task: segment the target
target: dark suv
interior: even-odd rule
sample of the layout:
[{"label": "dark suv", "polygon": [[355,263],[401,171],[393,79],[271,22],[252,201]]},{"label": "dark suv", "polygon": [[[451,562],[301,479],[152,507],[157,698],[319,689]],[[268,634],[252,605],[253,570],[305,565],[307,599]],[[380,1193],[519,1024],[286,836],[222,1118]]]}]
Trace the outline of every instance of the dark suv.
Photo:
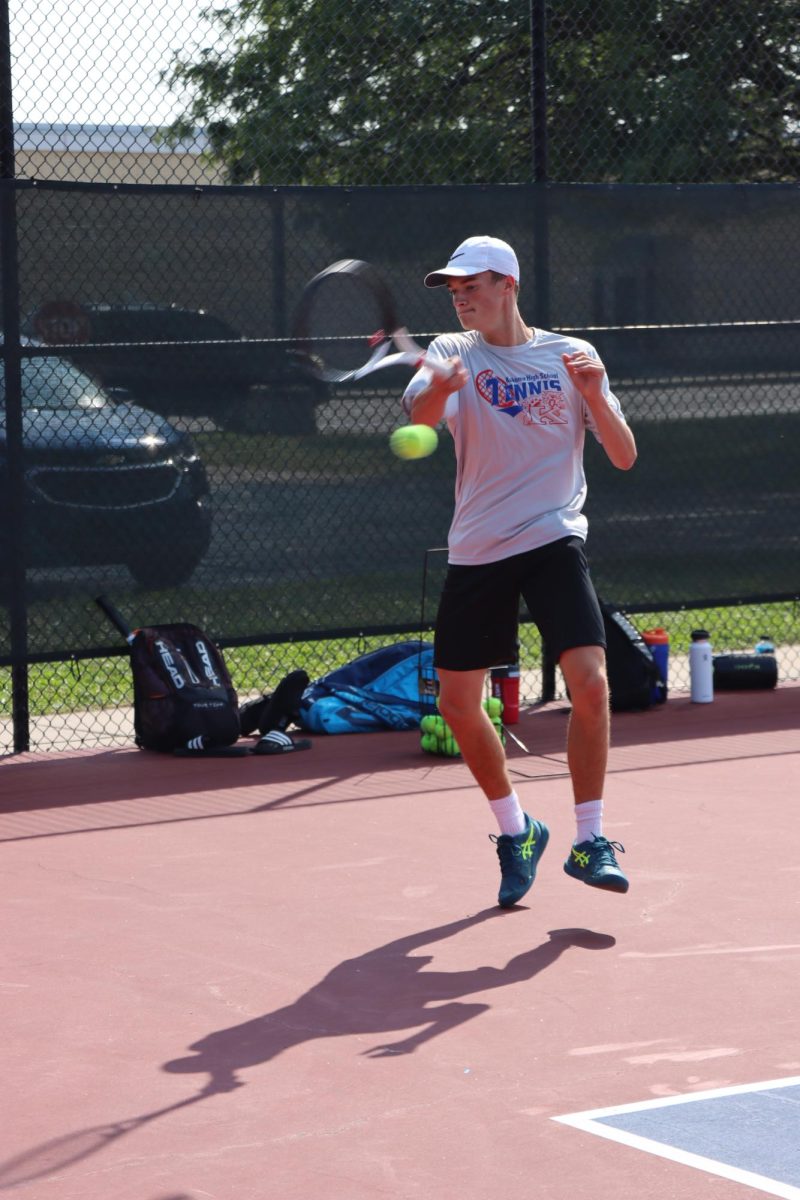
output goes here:
[{"label": "dark suv", "polygon": [[[325,385],[295,369],[282,341],[246,340],[229,324],[213,314],[172,305],[87,303],[73,306],[71,360],[107,387],[123,387],[149,407],[168,416],[209,417],[221,428],[283,432],[314,432],[314,406],[328,397]],[[62,343],[63,321],[48,319],[48,310],[58,312],[61,305],[46,305],[28,321],[25,332],[48,343]]]},{"label": "dark suv", "polygon": [[[175,429],[165,418],[131,403],[117,401],[66,359],[50,356],[22,358],[23,430],[27,565],[32,566],[71,566],[125,563],[139,584],[152,587],[176,586],[189,578],[209,546],[211,527],[208,477],[188,435]],[[0,477],[6,469],[4,364],[0,362]],[[0,528],[0,573],[6,550]],[[0,494],[4,494],[5,481],[0,478]]]}]

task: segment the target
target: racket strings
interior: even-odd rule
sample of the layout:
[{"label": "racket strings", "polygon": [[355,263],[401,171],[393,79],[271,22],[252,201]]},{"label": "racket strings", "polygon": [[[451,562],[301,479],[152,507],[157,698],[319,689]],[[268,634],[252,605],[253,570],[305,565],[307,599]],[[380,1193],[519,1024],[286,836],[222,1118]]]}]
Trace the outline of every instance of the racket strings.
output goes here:
[{"label": "racket strings", "polygon": [[334,271],[314,280],[303,304],[303,349],[321,373],[333,379],[352,374],[375,356],[381,357],[391,347],[390,322],[380,297],[357,272]]}]

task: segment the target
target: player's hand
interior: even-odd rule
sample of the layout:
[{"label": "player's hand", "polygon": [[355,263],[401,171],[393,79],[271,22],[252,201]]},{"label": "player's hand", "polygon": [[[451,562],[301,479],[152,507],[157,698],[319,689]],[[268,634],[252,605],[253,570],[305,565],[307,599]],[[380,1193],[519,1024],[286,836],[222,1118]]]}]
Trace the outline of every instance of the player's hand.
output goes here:
[{"label": "player's hand", "polygon": [[467,372],[460,358],[456,356],[445,359],[443,365],[450,369],[447,375],[437,374],[433,376],[429,387],[434,388],[441,394],[448,395],[463,388],[466,384],[468,379]]},{"label": "player's hand", "polygon": [[584,349],[568,354],[563,354],[562,358],[571,379],[581,394],[589,403],[602,400],[603,396],[603,390],[602,386],[605,375],[605,367],[600,359],[589,354]]},{"label": "player's hand", "polygon": [[448,374],[437,373],[431,376],[424,388],[411,397],[407,396],[404,401],[404,407],[412,423],[421,423],[435,427],[443,418],[448,398],[453,393],[464,387],[467,383],[468,375],[460,358],[454,357],[440,360],[440,364],[450,368]]}]

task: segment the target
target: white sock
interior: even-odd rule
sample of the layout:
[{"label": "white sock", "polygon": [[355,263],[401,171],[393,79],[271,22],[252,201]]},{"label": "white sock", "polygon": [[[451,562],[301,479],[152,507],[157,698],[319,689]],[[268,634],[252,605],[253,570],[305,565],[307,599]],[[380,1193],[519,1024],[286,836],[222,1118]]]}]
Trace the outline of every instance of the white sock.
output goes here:
[{"label": "white sock", "polygon": [[574,845],[591,840],[593,836],[602,837],[603,800],[599,799],[585,802],[575,805],[575,813],[577,825],[577,832]]},{"label": "white sock", "polygon": [[526,819],[516,794],[513,790],[508,796],[489,802],[490,808],[497,822],[502,834],[516,835],[522,833],[526,827]]}]

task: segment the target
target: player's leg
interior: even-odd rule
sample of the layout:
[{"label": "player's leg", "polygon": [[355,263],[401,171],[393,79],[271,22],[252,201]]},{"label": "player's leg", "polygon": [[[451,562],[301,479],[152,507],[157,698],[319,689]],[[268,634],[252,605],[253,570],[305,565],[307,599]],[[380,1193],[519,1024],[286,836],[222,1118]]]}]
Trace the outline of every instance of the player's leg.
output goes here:
[{"label": "player's leg", "polygon": [[486,669],[452,671],[438,666],[439,690],[439,709],[445,721],[452,731],[463,758],[475,780],[491,803],[508,795],[512,790],[504,749],[493,724],[483,706]]},{"label": "player's leg", "polygon": [[605,664],[605,651],[601,646],[587,645],[567,649],[560,655],[559,664],[569,693],[572,709],[569,721],[567,741],[567,752],[575,805],[602,799],[606,772],[610,728],[608,687]]},{"label": "player's leg", "polygon": [[573,537],[560,540],[531,555],[528,572],[520,586],[525,600],[553,656],[559,662],[572,705],[567,740],[567,752],[575,805],[576,837],[565,865],[566,873],[596,887],[624,893],[629,883],[617,864],[614,852],[623,848],[602,836],[603,796],[609,741],[609,717],[608,688],[605,665],[605,629],[581,540]]},{"label": "player's leg", "polygon": [[519,594],[503,563],[478,567],[450,567],[440,601],[435,638],[435,661],[440,683],[439,708],[461,750],[462,757],[487,799],[501,833],[495,839],[501,870],[501,884],[498,901],[502,907],[509,907],[522,898],[532,885],[538,862],[550,836],[545,826],[524,813],[508,774],[504,748],[482,704],[487,666],[515,661]]}]

